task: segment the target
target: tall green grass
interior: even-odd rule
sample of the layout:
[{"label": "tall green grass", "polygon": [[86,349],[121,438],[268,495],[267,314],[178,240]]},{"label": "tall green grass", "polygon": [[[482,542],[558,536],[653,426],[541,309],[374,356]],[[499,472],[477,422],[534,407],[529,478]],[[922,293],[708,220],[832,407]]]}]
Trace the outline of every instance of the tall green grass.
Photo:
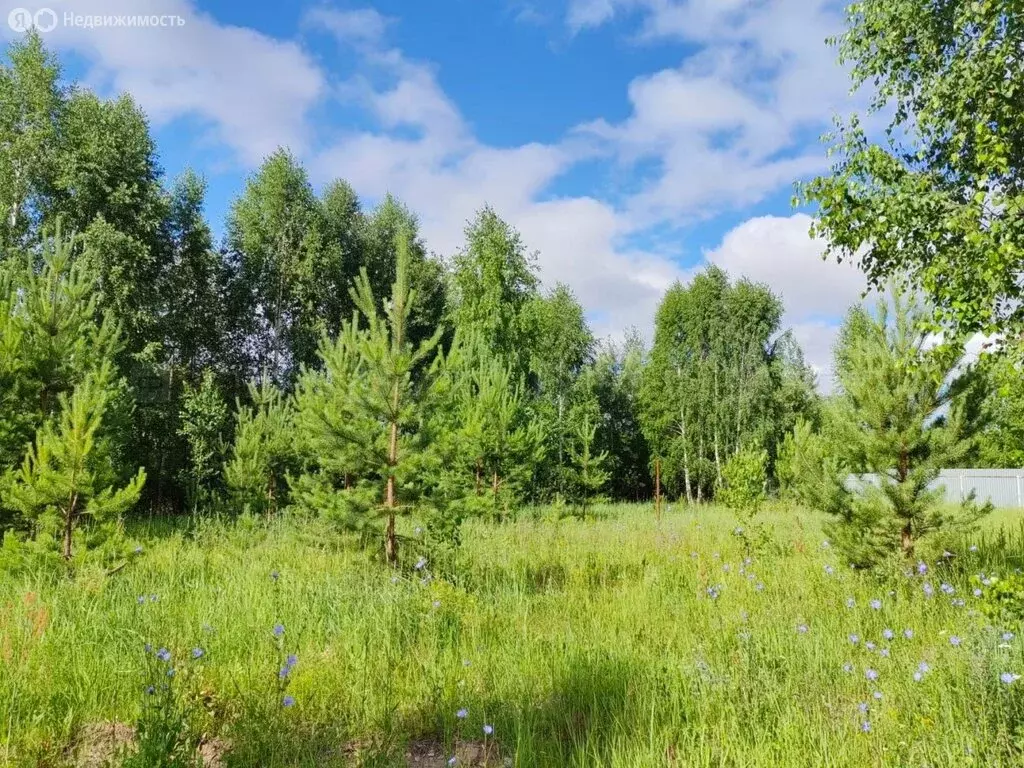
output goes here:
[{"label": "tall green grass", "polygon": [[[229,765],[403,765],[408,742],[434,738],[450,751],[456,738],[479,740],[487,723],[506,763],[518,766],[1019,766],[1024,752],[1024,679],[1006,686],[1000,673],[1024,673],[1023,637],[1004,643],[1001,633],[1017,627],[987,627],[972,594],[971,575],[1015,569],[1024,541],[1016,513],[999,513],[976,540],[978,552],[956,541],[954,559],[930,554],[927,576],[880,578],[851,571],[825,546],[817,517],[796,509],[766,512],[773,542],[749,561],[730,514],[717,508],[671,509],[658,524],[647,506],[604,507],[599,521],[526,520],[504,525],[467,524],[458,563],[444,579],[433,574],[433,563],[395,573],[340,539],[284,522],[267,525],[144,526],[145,553],[113,576],[7,578],[0,585],[0,764],[61,765],[82,726],[105,721],[134,722],[145,694],[148,644],[169,649],[197,728],[230,744]],[[299,657],[285,692],[278,676],[282,652]],[[919,683],[912,677],[922,661],[930,668]]]}]

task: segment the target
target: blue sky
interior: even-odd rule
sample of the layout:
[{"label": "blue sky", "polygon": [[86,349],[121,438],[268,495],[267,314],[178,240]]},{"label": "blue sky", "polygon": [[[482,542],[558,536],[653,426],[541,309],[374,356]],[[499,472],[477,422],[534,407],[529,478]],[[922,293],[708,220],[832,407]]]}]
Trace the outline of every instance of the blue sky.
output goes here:
[{"label": "blue sky", "polygon": [[[394,0],[280,3],[263,0],[43,0],[63,21],[45,37],[60,53],[69,73],[104,94],[130,91],[150,117],[168,176],[190,166],[208,177],[208,215],[219,232],[227,208],[263,155],[286,145],[304,161],[316,186],[341,176],[351,181],[368,206],[390,190],[418,212],[428,246],[444,255],[459,247],[465,222],[486,202],[518,228],[530,248],[538,250],[544,283],[567,282],[584,304],[599,335],[617,336],[632,325],[649,334],[655,308],[666,287],[711,262],[770,285],[786,302],[786,318],[828,387],[829,352],[838,319],[864,286],[855,268],[820,261],[821,244],[809,239],[807,214],[790,208],[794,182],[828,168],[820,137],[835,114],[861,107],[848,96],[848,79],[823,41],[842,27],[841,4],[830,0]],[[144,28],[65,25],[64,12],[82,15],[171,14],[185,21],[179,26]],[[4,0],[35,13],[43,2]]]}]

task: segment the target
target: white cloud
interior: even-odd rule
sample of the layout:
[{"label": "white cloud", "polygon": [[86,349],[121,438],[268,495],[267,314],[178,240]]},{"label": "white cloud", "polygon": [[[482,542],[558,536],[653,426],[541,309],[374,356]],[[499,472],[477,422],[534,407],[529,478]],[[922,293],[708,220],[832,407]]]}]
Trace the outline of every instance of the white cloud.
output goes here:
[{"label": "white cloud", "polygon": [[[642,12],[639,38],[684,40],[692,50],[676,67],[638,77],[629,86],[630,117],[615,124],[597,118],[553,143],[495,147],[478,141],[458,106],[444,92],[431,65],[411,59],[386,41],[393,20],[370,8],[344,10],[316,5],[301,18],[306,31],[327,31],[361,61],[357,71],[332,82],[303,47],[249,29],[227,25],[198,10],[193,0],[156,0],[144,12],[182,16],[185,26],[143,29],[59,27],[47,36],[58,48],[82,54],[91,65],[89,80],[107,89],[130,91],[158,125],[188,115],[208,125],[210,140],[231,148],[244,165],[253,166],[277,146],[288,146],[304,157],[316,181],[346,177],[363,197],[376,199],[391,191],[418,213],[427,243],[439,253],[452,254],[462,243],[464,225],[485,202],[521,231],[527,247],[538,250],[544,283],[567,282],[592,315],[598,335],[617,335],[632,324],[649,333],[657,304],[668,285],[685,274],[673,259],[683,254],[654,253],[627,246],[651,227],[678,226],[726,207],[741,208],[822,167],[823,151],[807,144],[806,132],[826,123],[834,105],[843,103],[846,79],[821,41],[835,27],[835,10],[823,0],[578,0],[571,5],[568,22],[576,32],[602,23],[626,10]],[[706,258],[734,273],[766,282],[785,297],[788,318],[813,365],[826,373],[834,328],[822,317],[842,310],[860,291],[855,274],[819,261],[820,245],[808,239],[806,216],[753,218],[731,231]],[[598,156],[616,160],[620,169],[653,159],[658,175],[619,205],[590,196],[546,198],[553,181],[580,162]],[[317,143],[309,113],[329,96],[366,112],[375,128],[343,133],[326,146]],[[51,0],[58,14],[130,15],[139,11],[135,0]]]},{"label": "white cloud", "polygon": [[382,39],[391,20],[372,8],[367,8],[348,10],[340,10],[325,6],[319,6],[309,10],[304,17],[306,23],[320,26],[327,29],[340,39],[359,45],[374,45]]},{"label": "white cloud", "polygon": [[842,315],[850,305],[858,301],[867,286],[863,273],[853,264],[846,262],[839,264],[833,259],[823,260],[824,242],[809,236],[811,218],[805,214],[796,214],[788,217],[765,216],[749,219],[727,233],[719,246],[706,254],[707,261],[724,269],[734,277],[741,275],[770,286],[783,300],[789,323],[799,323],[810,319]]},{"label": "white cloud", "polygon": [[[448,256],[462,246],[464,226],[486,202],[521,233],[528,248],[539,252],[541,277],[546,286],[563,281],[571,286],[585,307],[598,313],[594,328],[599,335],[616,335],[629,326],[650,327],[657,301],[680,271],[667,257],[623,251],[616,244],[628,231],[628,221],[608,204],[589,197],[546,200],[539,199],[555,178],[594,151],[586,137],[571,135],[556,144],[530,143],[512,147],[493,147],[480,143],[471,134],[461,114],[439,87],[435,71],[377,40],[369,45],[364,35],[364,59],[377,73],[391,77],[388,86],[372,86],[370,77],[357,77],[341,91],[347,95],[355,91],[379,124],[375,130],[350,134],[319,153],[310,167],[324,180],[337,176],[347,178],[361,195],[376,199],[391,191],[419,215],[424,238],[432,249]],[[420,130],[416,138],[396,134],[393,129],[410,125]]]},{"label": "white cloud", "polygon": [[279,146],[288,146],[300,153],[310,146],[312,137],[307,113],[325,92],[325,77],[305,51],[294,42],[278,40],[248,28],[221,24],[187,0],[157,0],[142,7],[134,0],[52,0],[48,4],[62,20],[65,13],[82,16],[169,15],[183,18],[184,26],[131,27],[95,26],[90,28],[59,25],[45,35],[47,44],[83,55],[92,67],[86,79],[101,90],[128,91],[157,125],[185,116],[197,118],[210,129],[208,140],[232,148],[244,164],[253,165]]},{"label": "white cloud", "polygon": [[793,335],[803,352],[805,360],[815,373],[817,381],[817,387],[820,392],[827,395],[835,391],[836,385],[834,378],[833,351],[839,329],[839,324],[824,322],[808,322],[794,325],[791,329]]},{"label": "white cloud", "polygon": [[659,165],[659,174],[627,203],[637,228],[669,221],[679,224],[757,202],[797,179],[825,170],[827,163],[824,152],[814,139],[827,128],[834,112],[849,107],[847,74],[835,63],[835,52],[826,46],[825,38],[842,27],[834,0],[578,0],[570,4],[567,22],[576,31],[605,22],[620,11],[639,11],[643,17],[639,40],[679,40],[694,48],[677,67],[636,78],[628,90],[633,114],[617,125],[598,120],[579,129],[604,139],[622,164],[652,159]]},{"label": "white cloud", "polygon": [[803,213],[787,217],[766,216],[749,219],[727,233],[719,246],[706,254],[707,262],[721,267],[733,277],[744,276],[767,285],[782,299],[785,310],[783,325],[791,329],[804,352],[805,358],[818,375],[819,388],[826,392],[832,389],[832,349],[838,329],[838,320],[851,305],[859,301],[867,287],[864,275],[856,266],[847,262],[840,264],[833,259],[823,260],[824,242],[809,237],[810,217]]}]

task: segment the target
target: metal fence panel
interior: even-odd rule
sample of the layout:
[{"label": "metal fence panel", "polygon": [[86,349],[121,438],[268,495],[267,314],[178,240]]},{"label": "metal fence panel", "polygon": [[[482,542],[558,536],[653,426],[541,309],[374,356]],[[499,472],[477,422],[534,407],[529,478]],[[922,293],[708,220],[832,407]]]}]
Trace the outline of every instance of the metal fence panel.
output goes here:
[{"label": "metal fence panel", "polygon": [[[930,485],[931,488],[944,487],[947,501],[957,503],[963,501],[973,491],[978,502],[991,501],[996,507],[1011,508],[1024,508],[1024,469],[945,469],[940,471],[939,477]],[[848,483],[852,488],[861,483],[878,484],[877,476],[872,475],[850,476]]]}]

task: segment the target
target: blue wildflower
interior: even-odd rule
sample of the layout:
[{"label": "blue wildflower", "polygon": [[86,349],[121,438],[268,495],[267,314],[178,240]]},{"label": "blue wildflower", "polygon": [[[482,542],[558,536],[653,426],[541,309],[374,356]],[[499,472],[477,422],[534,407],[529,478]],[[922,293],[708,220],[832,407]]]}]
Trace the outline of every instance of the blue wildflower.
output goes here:
[{"label": "blue wildflower", "polygon": [[861,731],[865,733],[871,733],[871,725],[869,721],[864,721],[861,725]]},{"label": "blue wildflower", "polygon": [[876,700],[880,700],[884,697],[881,691],[874,691],[872,695]]},{"label": "blue wildflower", "polygon": [[950,644],[955,647],[959,647],[961,645],[962,641],[960,637],[954,635],[950,637]]},{"label": "blue wildflower", "polygon": [[152,648],[151,644],[145,642],[144,647],[144,652],[148,654],[148,653],[152,652]]},{"label": "blue wildflower", "polygon": [[834,575],[834,570],[833,566],[826,564],[824,567],[825,574],[830,576]]},{"label": "blue wildflower", "polygon": [[849,642],[852,644],[856,645],[859,641],[859,636],[856,634],[850,634],[848,637]]},{"label": "blue wildflower", "polygon": [[1005,642],[1009,642],[1013,640],[1015,636],[1013,632],[1009,631],[1004,631],[1001,636],[1001,639]]},{"label": "blue wildflower", "polygon": [[894,637],[894,633],[892,629],[885,628],[882,633],[883,638],[887,640],[892,640]]},{"label": "blue wildflower", "polygon": [[905,639],[912,639],[914,634],[912,629],[907,628],[903,630],[903,635]]},{"label": "blue wildflower", "polygon": [[483,731],[485,735],[489,735],[493,734],[493,728],[490,724],[485,724],[483,727]]},{"label": "blue wildflower", "polygon": [[145,596],[139,596],[137,599],[137,603],[140,604],[144,604],[146,600]]},{"label": "blue wildflower", "polygon": [[809,631],[809,627],[805,624],[802,624],[797,627],[797,632],[801,634],[805,634]]},{"label": "blue wildflower", "polygon": [[426,558],[421,556],[416,563],[414,567],[417,570],[422,570],[427,564]]},{"label": "blue wildflower", "polygon": [[157,651],[156,656],[160,661],[165,662],[169,662],[171,657],[169,650],[165,648],[161,648]]},{"label": "blue wildflower", "polygon": [[923,562],[919,562],[917,565],[917,572],[922,575],[928,572],[928,568],[927,564]]},{"label": "blue wildflower", "polygon": [[866,702],[862,702],[858,704],[858,709],[861,713],[866,714],[869,710],[869,704]]},{"label": "blue wildflower", "polygon": [[842,667],[843,671],[847,673],[852,673],[854,670],[854,665],[850,662],[845,662]]},{"label": "blue wildflower", "polygon": [[870,668],[865,671],[865,675],[866,679],[870,681],[874,681],[878,679],[878,672],[875,670]]},{"label": "blue wildflower", "polygon": [[870,651],[874,650],[876,646],[874,642],[868,640],[865,644],[866,649]]},{"label": "blue wildflower", "polygon": [[978,588],[974,588],[973,593],[974,597],[979,598],[981,597],[983,593],[982,589]]},{"label": "blue wildflower", "polygon": [[874,610],[881,610],[882,606],[882,601],[878,598],[870,600],[870,607]]},{"label": "blue wildflower", "polygon": [[1001,674],[1000,679],[1003,684],[1009,685],[1020,679],[1020,675],[1012,673],[1006,672]]},{"label": "blue wildflower", "polygon": [[459,719],[464,719],[468,717],[468,711],[466,708],[462,708],[457,711],[456,716]]},{"label": "blue wildflower", "polygon": [[848,597],[845,602],[847,608],[854,608],[856,604],[855,599],[852,597]]},{"label": "blue wildflower", "polygon": [[204,650],[199,647],[195,647],[192,651],[192,659],[198,659],[204,656]]},{"label": "blue wildflower", "polygon": [[279,623],[274,626],[272,632],[275,637],[279,638],[284,635],[285,631],[284,625]]},{"label": "blue wildflower", "polygon": [[765,586],[762,582],[758,582],[755,586],[755,589],[759,592],[764,590]]},{"label": "blue wildflower", "polygon": [[930,582],[925,582],[922,588],[924,593],[926,597],[931,597],[934,593],[934,589]]},{"label": "blue wildflower", "polygon": [[282,700],[282,707],[289,708],[295,705],[295,701],[294,697],[290,695],[285,695]]},{"label": "blue wildflower", "polygon": [[953,595],[955,592],[955,588],[950,584],[944,582],[939,586],[942,592],[948,595]]}]

